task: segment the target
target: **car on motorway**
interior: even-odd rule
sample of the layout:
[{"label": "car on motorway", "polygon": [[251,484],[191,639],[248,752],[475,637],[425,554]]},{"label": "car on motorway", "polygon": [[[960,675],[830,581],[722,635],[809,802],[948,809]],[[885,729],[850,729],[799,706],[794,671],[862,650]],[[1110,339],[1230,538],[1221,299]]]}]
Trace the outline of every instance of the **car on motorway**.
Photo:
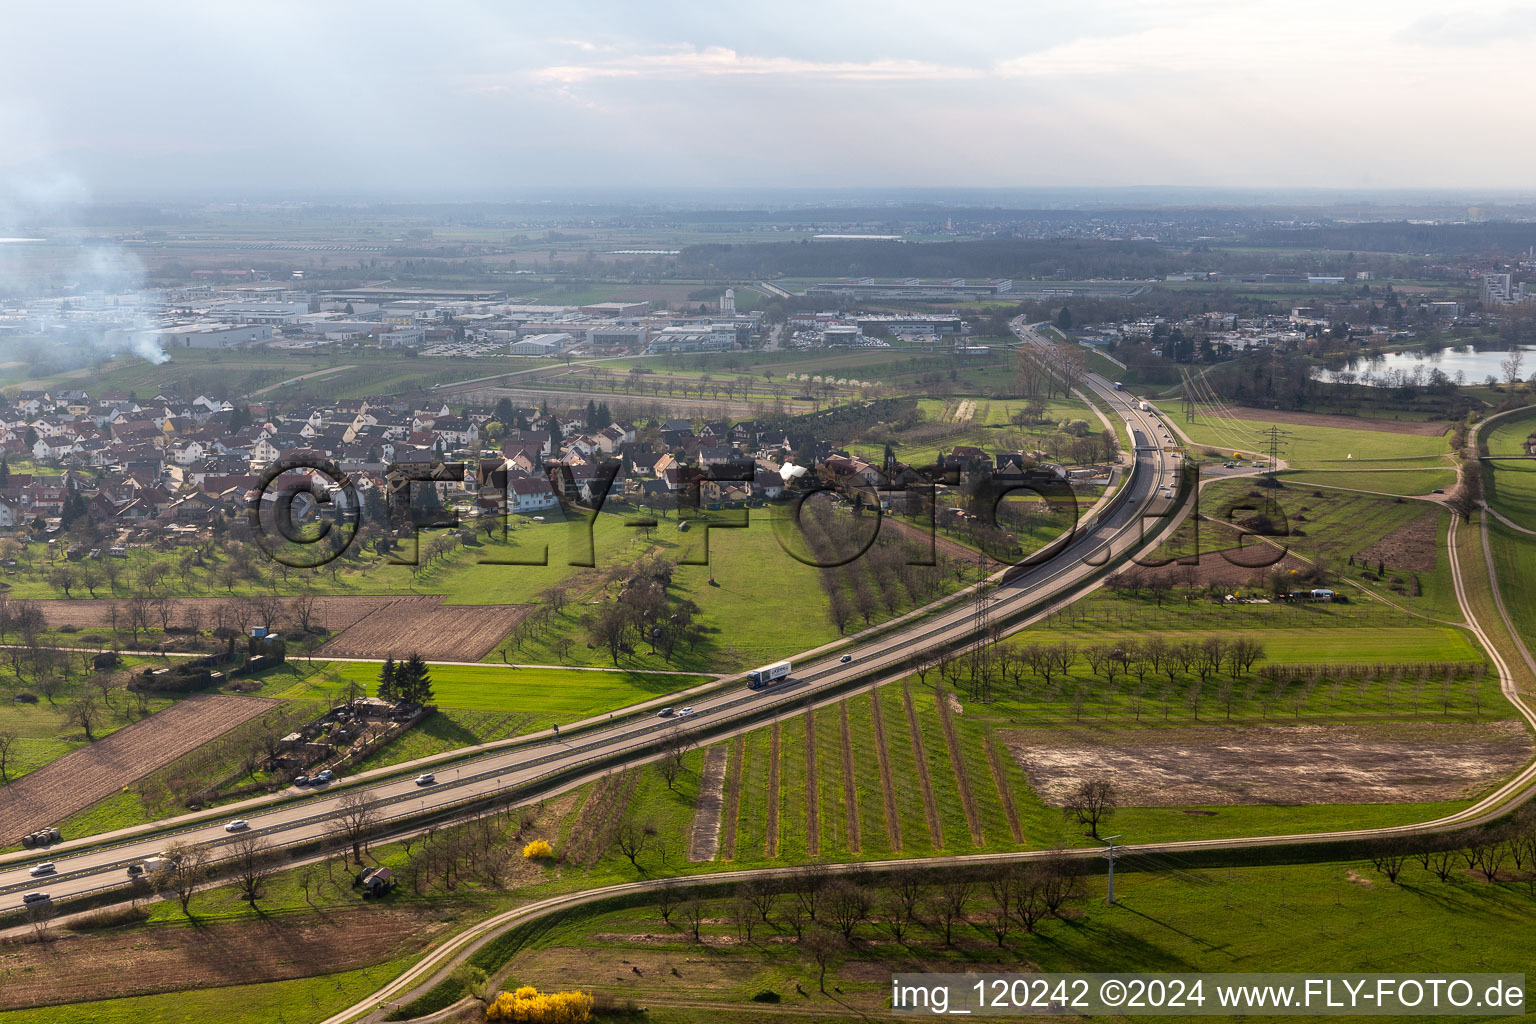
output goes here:
[{"label": "car on motorway", "polygon": [[429,785],[435,783],[435,775],[432,773],[423,773],[415,779],[416,785],[421,786]]},{"label": "car on motorway", "polygon": [[47,902],[51,900],[51,895],[46,892],[31,892],[25,894],[22,899],[23,904],[30,904],[42,902]]},{"label": "car on motorway", "polygon": [[308,785],[311,781],[307,775],[302,774],[295,777],[292,781],[293,785],[302,787]]},{"label": "car on motorway", "polygon": [[691,705],[677,709],[676,713],[677,717],[687,717],[696,714],[695,710]]},{"label": "car on motorway", "polygon": [[45,862],[32,867],[29,872],[32,877],[38,877],[52,874],[56,872],[56,865],[52,862]]},{"label": "car on motorway", "polygon": [[250,827],[248,821],[244,819],[237,819],[228,823],[224,826],[224,830],[229,833],[233,833],[246,830]]},{"label": "car on motorway", "polygon": [[674,708],[670,707],[666,707],[656,712],[656,717],[664,718],[667,717],[672,717],[676,712]]},{"label": "car on motorway", "polygon": [[312,784],[325,784],[331,782],[334,778],[334,774],[332,770],[327,769],[322,771],[312,778]]},{"label": "car on motorway", "polygon": [[851,662],[852,658],[852,654],[844,654],[840,659],[840,663],[845,664]]}]

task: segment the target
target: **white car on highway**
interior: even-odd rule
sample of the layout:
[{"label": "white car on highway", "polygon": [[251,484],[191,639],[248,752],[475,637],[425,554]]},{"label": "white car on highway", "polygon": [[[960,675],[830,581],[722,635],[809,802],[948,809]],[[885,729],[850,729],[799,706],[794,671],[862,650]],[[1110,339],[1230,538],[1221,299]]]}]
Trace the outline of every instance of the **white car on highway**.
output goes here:
[{"label": "white car on highway", "polygon": [[45,862],[32,867],[29,872],[32,877],[38,877],[46,875],[50,875],[56,872],[56,865],[52,862]]},{"label": "white car on highway", "polygon": [[243,831],[249,829],[249,824],[247,820],[243,819],[237,819],[228,823],[224,827],[225,831],[231,833]]},{"label": "white car on highway", "polygon": [[696,714],[695,709],[691,706],[687,706],[678,709],[676,712],[676,717],[687,717]]}]

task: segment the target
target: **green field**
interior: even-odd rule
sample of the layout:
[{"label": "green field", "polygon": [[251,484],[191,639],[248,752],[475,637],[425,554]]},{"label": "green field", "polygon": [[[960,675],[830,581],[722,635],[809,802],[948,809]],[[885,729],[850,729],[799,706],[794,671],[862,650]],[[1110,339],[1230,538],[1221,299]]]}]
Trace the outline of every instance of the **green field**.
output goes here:
[{"label": "green field", "polygon": [[1498,511],[1513,521],[1529,529],[1536,529],[1536,461],[1509,461],[1483,462],[1486,500]]},{"label": "green field", "polygon": [[[1225,623],[1215,628],[1198,628],[1195,620],[1165,634],[1169,640],[1198,642],[1211,636],[1228,640],[1242,635],[1263,643],[1266,655],[1255,663],[1257,668],[1265,665],[1411,663],[1427,661],[1482,662],[1482,656],[1464,631],[1449,626],[1403,622],[1393,625],[1370,625],[1371,618],[1350,616],[1335,620],[1335,625],[1319,615],[1312,624],[1289,628],[1264,622],[1261,614],[1247,614],[1263,606],[1239,606],[1215,621]],[[1021,644],[1037,639],[1066,643],[1076,647],[1136,640],[1148,635],[1140,632],[1124,632],[1111,626],[1079,623],[1069,629],[1032,629],[1021,634]]]},{"label": "green field", "polygon": [[1536,428],[1536,411],[1526,413],[1514,414],[1499,420],[1497,426],[1479,436],[1490,455],[1526,455],[1525,442]]},{"label": "green field", "polygon": [[[677,913],[666,923],[653,905],[577,912],[543,927],[511,961],[511,983],[558,989],[580,962],[636,964],[593,983],[594,990],[647,1005],[653,1018],[689,1022],[719,1019],[778,1021],[788,1012],[821,1020],[888,1013],[891,970],[976,972],[1016,970],[1021,963],[1043,972],[1197,971],[1202,972],[1526,972],[1527,951],[1536,940],[1532,897],[1524,885],[1490,884],[1461,870],[1446,884],[1414,866],[1404,876],[1404,886],[1392,885],[1366,861],[1291,865],[1116,870],[1116,906],[1106,907],[1103,875],[1089,877],[1085,897],[1059,919],[1047,918],[1032,935],[1016,928],[1000,944],[986,926],[992,904],[985,886],[976,886],[968,913],[948,944],[931,916],[923,915],[900,945],[877,923],[860,923],[851,944],[839,942],[821,994],[815,964],[801,952],[783,918],[790,897],[784,897],[748,942],[733,927],[730,900],[709,900],[704,912],[707,946],[694,945]],[[774,992],[780,1004],[760,1008],[750,1000],[758,992]],[[689,965],[674,977],[665,966],[680,962]],[[881,882],[868,882],[878,902]],[[1161,1020],[1204,1019],[1169,1015]]]},{"label": "green field", "polygon": [[1406,496],[1425,495],[1437,489],[1449,490],[1456,483],[1456,471],[1451,469],[1374,469],[1312,470],[1277,474],[1280,479],[1287,482],[1320,485]]},{"label": "green field", "polygon": [[366,346],[356,349],[340,349],[311,353],[255,349],[234,351],[178,350],[170,361],[152,365],[136,357],[125,357],[97,367],[73,370],[27,380],[8,375],[6,385],[33,389],[82,386],[95,390],[123,390],[147,399],[163,388],[194,396],[200,392],[239,398],[309,374],[324,374],[278,387],[252,398],[256,401],[312,401],[386,394],[414,395],[437,385],[553,365],[558,361],[486,357],[477,359],[421,357]]},{"label": "green field", "polygon": [[[527,714],[563,721],[610,711],[705,682],[707,677],[628,672],[572,671],[549,668],[513,668],[505,666],[434,665],[430,667],[436,703],[443,708]],[[353,681],[372,692],[377,682],[377,664],[333,662],[275,696],[290,700],[322,700],[341,695]]]},{"label": "green field", "polygon": [[1490,516],[1488,524],[1488,539],[1501,595],[1515,630],[1529,647],[1536,636],[1536,590],[1528,582],[1536,578],[1536,538],[1512,529]]},{"label": "green field", "polygon": [[1182,413],[1171,413],[1172,418],[1193,442],[1225,451],[1241,451],[1252,454],[1268,451],[1264,432],[1276,425],[1287,436],[1281,455],[1292,468],[1341,468],[1340,463],[1362,460],[1418,458],[1431,465],[1448,450],[1445,437],[1409,434],[1363,429],[1357,430],[1285,423],[1277,424],[1219,416],[1213,413],[1203,412],[1192,418]]}]

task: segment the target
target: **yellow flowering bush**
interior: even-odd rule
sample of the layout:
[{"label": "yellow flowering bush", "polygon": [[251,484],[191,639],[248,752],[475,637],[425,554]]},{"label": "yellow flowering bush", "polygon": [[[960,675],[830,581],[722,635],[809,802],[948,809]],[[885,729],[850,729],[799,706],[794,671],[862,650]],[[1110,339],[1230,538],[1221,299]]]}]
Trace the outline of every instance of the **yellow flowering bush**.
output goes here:
[{"label": "yellow flowering bush", "polygon": [[528,843],[524,848],[523,855],[526,859],[546,859],[553,855],[552,847],[548,842],[542,839],[538,839]]},{"label": "yellow flowering bush", "polygon": [[522,986],[512,992],[501,992],[486,1010],[486,1018],[490,1021],[511,1021],[526,1024],[586,1024],[591,1018],[594,1002],[590,994],[577,991],[541,993],[533,986]]}]

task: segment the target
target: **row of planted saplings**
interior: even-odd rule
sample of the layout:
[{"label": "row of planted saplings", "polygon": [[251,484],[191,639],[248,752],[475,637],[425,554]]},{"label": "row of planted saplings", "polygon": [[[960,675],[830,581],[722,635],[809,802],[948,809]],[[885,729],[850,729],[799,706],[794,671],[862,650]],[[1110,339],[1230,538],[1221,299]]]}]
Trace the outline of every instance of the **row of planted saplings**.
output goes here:
[{"label": "row of planted saplings", "polygon": [[61,840],[61,832],[56,826],[36,831],[23,837],[21,842],[24,848],[44,847]]}]

